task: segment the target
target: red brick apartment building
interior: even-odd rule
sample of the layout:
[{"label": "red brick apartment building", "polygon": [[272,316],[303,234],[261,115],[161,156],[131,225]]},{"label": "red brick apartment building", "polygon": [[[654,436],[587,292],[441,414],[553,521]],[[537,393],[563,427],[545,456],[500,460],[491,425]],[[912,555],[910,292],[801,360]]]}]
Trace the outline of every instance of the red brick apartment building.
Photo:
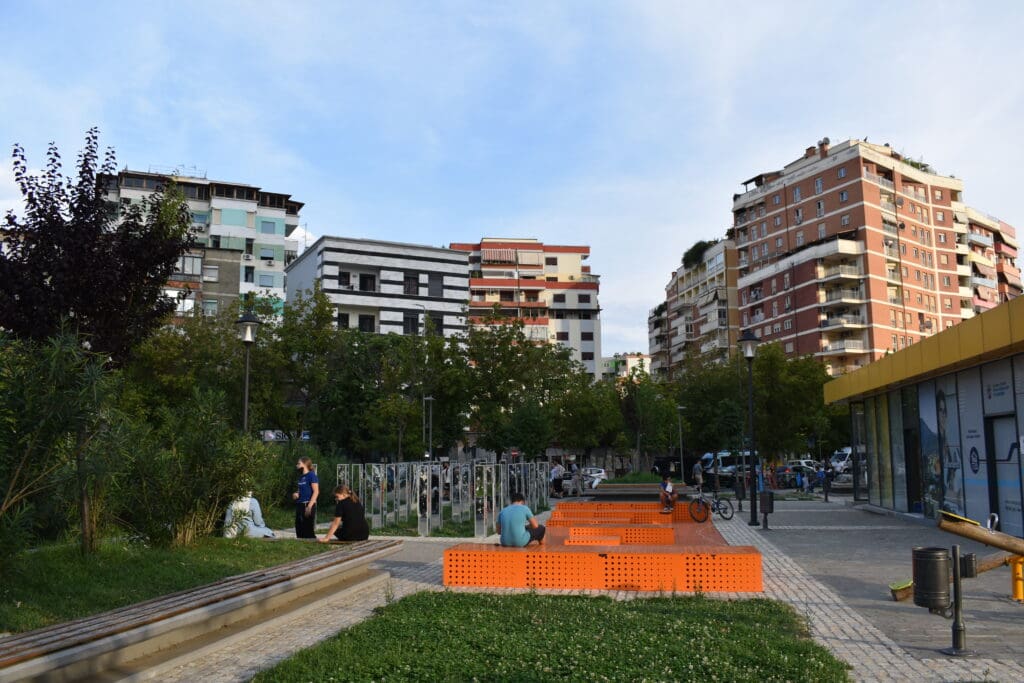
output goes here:
[{"label": "red brick apartment building", "polygon": [[751,329],[764,341],[781,343],[788,354],[817,356],[833,374],[845,373],[1021,294],[1020,272],[1016,265],[1016,241],[1013,227],[964,205],[962,180],[934,173],[926,164],[905,159],[889,147],[852,139],[833,146],[826,138],[781,170],[760,174],[743,183],[746,191],[733,196],[734,225],[726,234],[736,245],[738,270],[737,285],[740,329]]}]

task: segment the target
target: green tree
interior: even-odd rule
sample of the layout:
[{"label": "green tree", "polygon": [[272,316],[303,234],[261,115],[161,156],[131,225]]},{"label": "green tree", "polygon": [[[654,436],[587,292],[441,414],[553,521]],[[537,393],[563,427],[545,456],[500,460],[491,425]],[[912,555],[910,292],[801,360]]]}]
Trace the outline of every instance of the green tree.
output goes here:
[{"label": "green tree", "polygon": [[93,350],[110,357],[116,365],[125,362],[134,346],[149,335],[175,307],[175,302],[163,296],[162,290],[174,270],[178,258],[192,246],[191,217],[184,196],[172,186],[120,211],[105,199],[106,185],[116,172],[115,156],[109,149],[100,161],[97,128],[88,131],[84,148],[77,158],[77,179],[63,177],[59,152],[53,143],[48,150],[46,168],[39,176],[30,174],[24,149],[16,144],[13,154],[14,176],[25,204],[22,218],[10,210],[2,221],[6,247],[0,251],[0,326],[18,337],[42,341],[67,329],[84,337]]}]

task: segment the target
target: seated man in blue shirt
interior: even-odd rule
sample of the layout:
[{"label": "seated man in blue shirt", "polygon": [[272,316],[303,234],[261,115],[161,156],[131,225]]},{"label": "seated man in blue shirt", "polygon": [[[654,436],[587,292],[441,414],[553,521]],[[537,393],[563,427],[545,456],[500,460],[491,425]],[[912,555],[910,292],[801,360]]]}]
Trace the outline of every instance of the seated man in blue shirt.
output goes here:
[{"label": "seated man in blue shirt", "polygon": [[511,504],[503,509],[498,515],[497,524],[497,530],[500,535],[500,542],[501,546],[524,547],[534,540],[541,544],[543,540],[546,530],[544,526],[538,523],[533,513],[525,503],[525,497],[519,493],[512,493],[511,498]]}]

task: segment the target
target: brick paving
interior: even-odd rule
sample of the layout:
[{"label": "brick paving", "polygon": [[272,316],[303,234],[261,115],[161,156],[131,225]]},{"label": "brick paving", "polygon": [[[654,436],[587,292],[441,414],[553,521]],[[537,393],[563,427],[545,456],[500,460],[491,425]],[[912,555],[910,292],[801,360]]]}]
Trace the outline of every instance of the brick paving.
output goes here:
[{"label": "brick paving", "polygon": [[[1015,659],[981,657],[965,659],[912,656],[830,588],[812,576],[771,541],[769,535],[746,524],[746,516],[739,514],[730,521],[714,520],[715,525],[730,544],[758,546],[764,558],[765,596],[790,604],[806,618],[812,637],[852,666],[851,678],[856,681],[1024,681],[1024,665]],[[442,590],[442,554],[445,547],[462,542],[466,539],[409,539],[401,552],[375,566],[390,573],[390,580],[352,596],[327,597],[317,604],[313,617],[307,612],[267,622],[217,650],[202,653],[195,661],[157,674],[162,681],[209,681],[220,683],[249,680],[254,674],[371,616],[375,608],[421,590]],[[574,591],[542,590],[535,593],[605,595],[622,601],[651,595],[626,591]],[[836,526],[820,525],[786,525],[792,529],[835,530]],[[461,588],[459,592],[521,593],[520,589],[492,590]],[[749,599],[750,594],[708,594],[708,598]],[[836,506],[830,512],[847,513],[849,509]],[[483,542],[496,543],[494,536]]]}]

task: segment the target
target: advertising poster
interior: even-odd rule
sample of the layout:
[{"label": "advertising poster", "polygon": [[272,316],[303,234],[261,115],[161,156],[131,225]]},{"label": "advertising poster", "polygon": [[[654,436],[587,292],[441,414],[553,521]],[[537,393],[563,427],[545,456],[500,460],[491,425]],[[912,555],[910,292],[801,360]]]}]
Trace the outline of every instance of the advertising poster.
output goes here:
[{"label": "advertising poster", "polygon": [[964,489],[958,409],[957,387],[955,375],[949,375],[936,381],[935,391],[936,439],[940,459],[942,491],[942,500],[941,509],[963,516],[965,510],[963,494]]},{"label": "advertising poster", "polygon": [[892,489],[893,493],[892,506],[894,510],[908,512],[907,490],[906,461],[901,390],[895,390],[889,393],[889,430],[891,446]]},{"label": "advertising poster", "polygon": [[978,521],[986,520],[990,510],[988,484],[988,468],[985,437],[980,371],[976,369],[962,371],[957,374],[957,384],[963,466],[963,471],[965,514],[968,518]]},{"label": "advertising poster", "polygon": [[919,385],[918,395],[919,407],[919,423],[921,454],[921,472],[923,512],[927,518],[936,518],[942,502],[942,460],[940,456],[937,423],[936,398],[936,386],[932,380]]}]

